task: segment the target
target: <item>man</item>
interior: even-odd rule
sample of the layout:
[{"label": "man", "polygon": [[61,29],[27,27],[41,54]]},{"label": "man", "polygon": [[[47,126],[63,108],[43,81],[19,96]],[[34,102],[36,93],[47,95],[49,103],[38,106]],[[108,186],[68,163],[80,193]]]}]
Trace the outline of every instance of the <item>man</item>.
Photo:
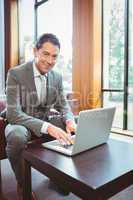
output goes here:
[{"label": "man", "polygon": [[[27,143],[30,139],[33,133],[39,137],[49,135],[58,140],[63,144],[72,144],[73,142],[70,137],[70,133],[75,131],[75,125],[74,118],[67,103],[63,94],[62,79],[60,75],[52,70],[57,60],[59,53],[60,49],[60,45],[59,41],[55,35],[51,34],[43,34],[36,43],[34,50],[34,61],[23,64],[19,66],[13,68],[9,70],[7,80],[7,119],[9,123],[6,128],[5,133],[6,131],[7,148],[6,146],[7,155],[15,174],[17,180],[18,186],[18,195],[21,200],[22,193],[22,173],[21,154]],[[51,109],[54,111],[56,118],[51,117]]]}]

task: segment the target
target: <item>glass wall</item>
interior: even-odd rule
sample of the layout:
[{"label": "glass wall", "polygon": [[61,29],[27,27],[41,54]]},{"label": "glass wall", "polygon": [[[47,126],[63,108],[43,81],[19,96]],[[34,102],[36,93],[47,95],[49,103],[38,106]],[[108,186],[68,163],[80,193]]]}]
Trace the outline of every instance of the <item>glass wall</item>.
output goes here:
[{"label": "glass wall", "polygon": [[112,0],[108,2],[104,0],[103,7],[103,39],[104,43],[103,48],[103,90],[102,88],[103,94],[103,105],[106,106],[110,105],[110,106],[114,105],[117,109],[113,126],[116,127],[127,130],[133,130],[133,0]]},{"label": "glass wall", "polygon": [[72,0],[56,0],[42,1],[28,0],[30,1],[24,0],[19,0],[19,33],[20,43],[19,41],[20,47],[20,63],[26,62],[27,61],[33,58],[33,54],[32,49],[35,38],[40,36],[41,34],[46,33],[52,33],[56,35],[59,39],[61,43],[61,50],[60,55],[58,59],[58,61],[55,67],[55,70],[62,74],[63,78],[64,89],[66,93],[72,90]]},{"label": "glass wall", "polygon": [[129,61],[128,59],[129,64],[128,69],[128,128],[129,130],[133,130],[133,1],[131,0],[129,2],[129,14],[128,12],[129,20],[129,40],[128,55]]},{"label": "glass wall", "polygon": [[125,11],[125,0],[112,0],[108,1],[104,1],[103,9],[104,15],[103,26],[104,34],[103,39],[104,43],[103,48],[104,50],[103,55],[103,105],[106,106],[116,106],[116,113],[114,122],[113,126],[116,127],[122,128],[123,126],[123,102],[124,80],[124,43],[125,33],[124,35],[125,29],[125,17],[124,19]]},{"label": "glass wall", "polygon": [[61,43],[61,47],[60,56],[56,65],[55,68],[58,72],[62,74],[64,82],[64,88],[66,92],[71,91],[72,89],[72,0],[50,0],[45,3],[40,5],[37,9],[37,36],[41,35],[43,33],[51,33],[56,34],[59,39]]},{"label": "glass wall", "polygon": [[28,0],[30,1],[24,0],[19,0],[19,59],[20,63],[26,62],[27,61],[33,58],[32,50],[34,39],[34,34],[35,36],[34,29],[34,0]]},{"label": "glass wall", "polygon": [[0,25],[1,29],[0,34],[0,97],[1,99],[4,98],[3,94],[5,94],[5,77],[4,62],[4,0],[1,0],[0,3]]},{"label": "glass wall", "polygon": [[[123,124],[123,92],[104,92],[103,99],[103,106],[105,107],[109,107],[114,106],[116,107],[116,111],[115,116],[113,122],[113,127],[115,127],[122,128]],[[122,99],[117,98],[119,97]]]}]

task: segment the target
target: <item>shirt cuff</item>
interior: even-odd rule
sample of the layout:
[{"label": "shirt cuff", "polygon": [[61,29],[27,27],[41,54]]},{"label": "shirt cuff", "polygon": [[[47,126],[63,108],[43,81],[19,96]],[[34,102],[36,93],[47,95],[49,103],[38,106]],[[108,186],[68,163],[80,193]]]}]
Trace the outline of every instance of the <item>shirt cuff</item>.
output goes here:
[{"label": "shirt cuff", "polygon": [[48,126],[51,124],[47,122],[44,122],[41,128],[41,133],[46,134],[48,134],[48,130],[47,132]]}]

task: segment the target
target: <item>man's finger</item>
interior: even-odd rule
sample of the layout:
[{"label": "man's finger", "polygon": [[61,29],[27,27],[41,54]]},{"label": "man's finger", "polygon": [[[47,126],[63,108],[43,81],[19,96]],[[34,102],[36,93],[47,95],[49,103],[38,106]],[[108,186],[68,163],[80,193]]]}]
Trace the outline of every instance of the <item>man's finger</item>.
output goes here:
[{"label": "man's finger", "polygon": [[71,132],[69,128],[66,128],[67,134],[70,134]]},{"label": "man's finger", "polygon": [[69,145],[69,144],[73,144],[72,140],[70,136],[71,135],[66,134],[68,133],[62,132],[65,133],[61,135],[61,136],[65,143]]}]

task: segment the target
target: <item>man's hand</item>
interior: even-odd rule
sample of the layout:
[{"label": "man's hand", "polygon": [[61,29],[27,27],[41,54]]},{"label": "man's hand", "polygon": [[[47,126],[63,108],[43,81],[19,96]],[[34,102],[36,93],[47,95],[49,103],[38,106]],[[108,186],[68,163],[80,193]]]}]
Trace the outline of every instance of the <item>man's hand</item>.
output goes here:
[{"label": "man's hand", "polygon": [[73,144],[73,141],[69,135],[64,131],[62,129],[51,124],[48,126],[47,132],[48,130],[49,135],[50,135],[56,139],[62,144],[65,145],[65,144],[69,145]]},{"label": "man's hand", "polygon": [[76,123],[72,120],[66,120],[66,130],[69,135],[71,132],[75,132],[76,130]]}]

